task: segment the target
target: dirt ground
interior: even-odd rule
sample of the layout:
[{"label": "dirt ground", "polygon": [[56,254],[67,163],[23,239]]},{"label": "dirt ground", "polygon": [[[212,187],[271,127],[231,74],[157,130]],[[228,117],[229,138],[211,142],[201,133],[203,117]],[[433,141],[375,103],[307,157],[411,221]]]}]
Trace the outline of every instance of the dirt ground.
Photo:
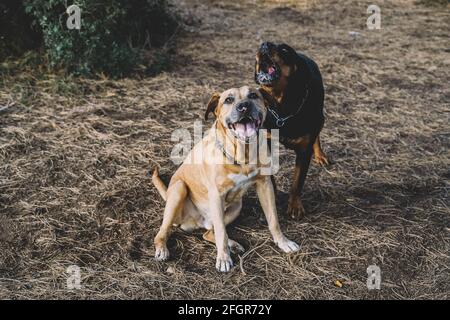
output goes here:
[{"label": "dirt ground", "polygon": [[[14,71],[2,75],[0,91],[0,298],[163,299],[222,299],[448,299],[450,294],[449,128],[450,74],[450,7],[427,7],[411,1],[377,1],[382,15],[381,30],[367,30],[367,8],[373,1],[317,1],[304,7],[301,1],[205,1],[185,0],[180,6],[189,25],[179,37],[171,70],[153,77],[115,81],[107,79],[85,80],[34,72]],[[277,203],[283,229],[289,237],[301,245],[300,253],[284,255],[272,242],[254,191],[246,195],[241,216],[229,229],[230,237],[239,241],[248,249],[244,255],[233,256],[237,266],[228,274],[219,274],[215,269],[215,248],[201,239],[201,231],[190,234],[176,231],[169,242],[172,258],[166,263],[153,260],[153,238],[161,222],[164,203],[150,182],[148,170],[157,164],[168,177],[177,167],[168,159],[174,143],[170,139],[173,129],[192,128],[194,122],[202,118],[207,100],[214,91],[253,83],[254,52],[262,40],[283,41],[315,59],[322,71],[326,89],[326,122],[322,136],[324,149],[335,163],[325,169],[312,164],[303,196],[308,215],[301,221],[290,220],[285,214],[294,156],[292,152],[282,149],[281,169],[276,178],[278,185]],[[368,290],[366,268],[374,263],[381,268],[381,290]],[[71,264],[81,267],[81,290],[68,290],[66,270]],[[361,33],[351,37],[351,30]]]}]

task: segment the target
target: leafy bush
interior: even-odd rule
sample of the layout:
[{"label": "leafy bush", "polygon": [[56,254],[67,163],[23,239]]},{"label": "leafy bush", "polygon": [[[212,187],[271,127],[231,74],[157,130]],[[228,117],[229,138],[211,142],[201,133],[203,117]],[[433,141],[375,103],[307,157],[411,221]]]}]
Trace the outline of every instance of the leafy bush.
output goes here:
[{"label": "leafy bush", "polygon": [[[45,44],[51,66],[64,68],[70,73],[88,75],[100,72],[116,77],[128,74],[140,62],[143,50],[162,45],[175,31],[178,26],[176,18],[169,8],[166,0],[73,0],[73,4],[66,0],[24,0],[25,10],[35,18],[42,31]],[[81,8],[81,29],[69,30],[66,25],[67,18],[66,7],[75,4]]]},{"label": "leafy bush", "polygon": [[9,56],[18,56],[29,50],[38,48],[42,42],[42,35],[37,29],[32,27],[32,19],[26,14],[21,1],[7,1],[3,2],[0,2],[0,61]]}]

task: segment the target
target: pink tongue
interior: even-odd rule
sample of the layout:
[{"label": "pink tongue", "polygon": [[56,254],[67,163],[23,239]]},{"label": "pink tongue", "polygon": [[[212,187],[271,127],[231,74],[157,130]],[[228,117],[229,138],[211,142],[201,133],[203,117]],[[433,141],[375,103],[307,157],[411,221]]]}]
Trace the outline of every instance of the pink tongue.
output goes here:
[{"label": "pink tongue", "polygon": [[237,123],[235,125],[235,130],[238,135],[242,137],[249,137],[253,136],[256,132],[254,123],[253,122],[251,123],[245,123],[247,124]]},{"label": "pink tongue", "polygon": [[254,133],[255,135],[255,126],[253,122],[249,123],[247,123],[246,126],[246,133],[247,137],[251,137]]},{"label": "pink tongue", "polygon": [[275,68],[272,66],[273,67],[269,67],[268,72],[271,76],[275,71]]},{"label": "pink tongue", "polygon": [[241,123],[237,123],[235,124],[235,128],[236,134],[237,132],[239,136],[245,137],[246,129],[246,125]]}]

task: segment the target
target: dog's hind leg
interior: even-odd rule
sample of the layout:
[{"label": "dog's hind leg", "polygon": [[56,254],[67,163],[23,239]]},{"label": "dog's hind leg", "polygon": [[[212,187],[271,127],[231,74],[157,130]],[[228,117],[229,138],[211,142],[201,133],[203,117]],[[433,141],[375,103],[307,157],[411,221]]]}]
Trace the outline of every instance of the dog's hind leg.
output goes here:
[{"label": "dog's hind leg", "polygon": [[312,145],[308,145],[305,150],[299,149],[295,150],[296,152],[296,161],[294,170],[293,181],[290,192],[288,203],[288,207],[287,211],[288,215],[295,219],[299,219],[303,218],[305,214],[305,210],[302,203],[301,198],[302,191],[312,156],[313,150]]},{"label": "dog's hind leg", "polygon": [[167,200],[165,208],[164,213],[163,221],[159,231],[156,236],[154,240],[155,248],[155,258],[158,260],[166,260],[169,256],[169,252],[167,246],[167,240],[170,234],[171,228],[174,222],[176,222],[181,215],[183,208],[188,192],[187,187],[183,181],[179,180],[169,187],[167,191]]},{"label": "dog's hind leg", "polygon": [[[231,239],[228,239],[228,246],[232,252],[238,253],[239,252],[244,252],[245,250],[245,248],[240,244],[236,241]],[[216,244],[214,230],[212,229],[210,229],[203,234],[203,239],[214,244]]]},{"label": "dog's hind leg", "polygon": [[327,157],[323,151],[321,147],[320,138],[320,136],[318,135],[313,145],[314,161],[321,166],[327,166],[329,165],[329,161]]}]

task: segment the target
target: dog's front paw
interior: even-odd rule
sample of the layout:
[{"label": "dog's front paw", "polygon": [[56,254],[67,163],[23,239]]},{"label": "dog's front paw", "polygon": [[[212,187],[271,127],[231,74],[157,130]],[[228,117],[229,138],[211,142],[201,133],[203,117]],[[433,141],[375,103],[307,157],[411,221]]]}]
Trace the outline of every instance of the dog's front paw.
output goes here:
[{"label": "dog's front paw", "polygon": [[229,272],[231,269],[233,265],[233,262],[229,254],[225,254],[219,255],[217,256],[216,265],[216,269],[220,272]]},{"label": "dog's front paw", "polygon": [[299,245],[292,241],[284,237],[283,238],[276,242],[276,243],[281,250],[286,253],[290,253],[295,252],[300,250],[300,249]]},{"label": "dog's front paw", "polygon": [[163,245],[161,246],[156,247],[155,254],[155,259],[159,261],[163,261],[168,259],[169,257],[169,251],[167,247],[168,246]]},{"label": "dog's front paw", "polygon": [[305,214],[305,210],[302,203],[301,199],[297,196],[294,196],[289,199],[287,212],[289,216],[293,219],[295,219],[299,220],[303,218]]}]

